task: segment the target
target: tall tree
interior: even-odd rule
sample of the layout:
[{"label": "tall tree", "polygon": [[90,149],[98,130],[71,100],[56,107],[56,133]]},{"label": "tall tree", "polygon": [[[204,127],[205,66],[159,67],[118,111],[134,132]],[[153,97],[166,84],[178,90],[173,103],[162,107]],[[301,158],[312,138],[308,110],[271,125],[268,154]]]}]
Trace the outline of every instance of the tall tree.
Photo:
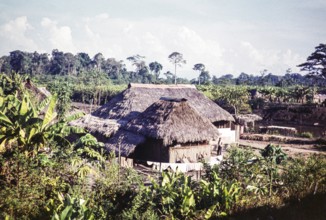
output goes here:
[{"label": "tall tree", "polygon": [[46,73],[46,71],[50,62],[48,55],[49,54],[45,54],[47,53],[40,54],[34,51],[31,66],[31,74],[33,75],[37,74],[41,74]]},{"label": "tall tree", "polygon": [[12,68],[13,71],[23,73],[29,73],[29,69],[31,64],[32,58],[29,53],[24,52],[18,50],[10,52],[10,64]]},{"label": "tall tree", "polygon": [[136,67],[136,71],[138,72],[142,70],[144,68],[145,68],[146,65],[144,60],[145,58],[145,56],[142,56],[138,54],[137,55],[131,56],[126,59],[131,62],[133,66],[134,65]]},{"label": "tall tree", "polygon": [[94,56],[93,60],[96,64],[96,67],[97,71],[100,71],[102,67],[103,63],[104,65],[105,59],[102,53],[98,53]]},{"label": "tall tree", "polygon": [[199,82],[200,82],[205,85],[208,84],[209,84],[211,77],[208,71],[204,71],[205,70],[201,71],[201,72],[199,76]]},{"label": "tall tree", "polygon": [[198,63],[194,65],[193,70],[198,71],[199,75],[198,73],[199,76],[198,79],[198,83],[200,86],[201,81],[200,77],[202,72],[205,70],[205,65],[201,63]]},{"label": "tall tree", "polygon": [[156,79],[157,80],[159,79],[160,73],[160,72],[163,68],[163,66],[159,63],[156,61],[155,62],[151,62],[149,65],[150,71],[153,72],[154,72]]},{"label": "tall tree", "polygon": [[170,54],[169,57],[168,56],[170,62],[174,64],[175,68],[174,79],[174,83],[177,84],[177,79],[176,75],[177,73],[176,69],[177,71],[177,66],[181,66],[186,63],[186,60],[183,59],[183,54],[182,54],[178,52],[174,52]]},{"label": "tall tree", "polygon": [[150,74],[149,73],[148,68],[144,60],[145,57],[137,54],[137,55],[132,56],[127,58],[131,63],[132,61],[132,65],[136,66],[136,74],[133,81],[135,82],[144,83],[150,83],[152,80],[152,78]]},{"label": "tall tree", "polygon": [[65,59],[64,54],[63,52],[58,50],[59,49],[55,49],[53,50],[52,51],[52,55],[51,62],[49,70],[50,74],[55,75],[64,75],[65,73],[64,74]]},{"label": "tall tree", "polygon": [[301,71],[306,71],[312,76],[319,76],[325,78],[326,78],[326,44],[320,44],[319,46],[315,47],[315,52],[314,52],[307,58],[307,62],[298,65],[298,67],[301,67]]},{"label": "tall tree", "polygon": [[118,61],[114,58],[109,58],[104,62],[103,67],[103,69],[106,74],[112,79],[119,80],[123,77],[122,76],[121,72],[125,66],[122,60]]},{"label": "tall tree", "polygon": [[236,80],[236,84],[239,85],[248,85],[250,82],[250,76],[247,74],[243,72],[242,72]]},{"label": "tall tree", "polygon": [[65,53],[64,55],[65,61],[64,66],[65,64],[65,73],[67,73],[67,75],[77,75],[77,64],[75,56],[71,53]]}]

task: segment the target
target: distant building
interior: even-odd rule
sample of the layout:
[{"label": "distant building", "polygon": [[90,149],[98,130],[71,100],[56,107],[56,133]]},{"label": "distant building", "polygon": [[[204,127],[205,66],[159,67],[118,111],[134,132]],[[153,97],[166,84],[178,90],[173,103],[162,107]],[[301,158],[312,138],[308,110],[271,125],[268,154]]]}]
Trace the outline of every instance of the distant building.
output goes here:
[{"label": "distant building", "polygon": [[313,103],[318,103],[319,104],[323,103],[326,99],[326,94],[314,94],[313,101]]}]

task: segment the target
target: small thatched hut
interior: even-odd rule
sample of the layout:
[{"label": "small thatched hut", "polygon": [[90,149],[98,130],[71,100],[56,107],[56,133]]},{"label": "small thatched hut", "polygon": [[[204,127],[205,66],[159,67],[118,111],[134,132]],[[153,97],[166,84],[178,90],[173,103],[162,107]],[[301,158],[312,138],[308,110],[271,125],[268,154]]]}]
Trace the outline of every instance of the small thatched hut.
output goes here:
[{"label": "small thatched hut", "polygon": [[171,163],[180,162],[184,160],[195,162],[201,158],[205,159],[210,157],[211,153],[211,147],[209,143],[210,140],[219,137],[218,129],[206,118],[200,115],[190,104],[186,99],[168,99],[165,98],[153,104],[135,118],[128,123],[113,136],[106,145],[110,149],[124,156],[131,157],[142,160],[146,160]]},{"label": "small thatched hut", "polygon": [[255,128],[255,122],[257,121],[261,121],[262,119],[263,118],[256,114],[241,114],[243,115],[239,115],[235,116],[237,123],[241,126],[240,130],[240,134],[244,133],[245,132],[253,131]]}]

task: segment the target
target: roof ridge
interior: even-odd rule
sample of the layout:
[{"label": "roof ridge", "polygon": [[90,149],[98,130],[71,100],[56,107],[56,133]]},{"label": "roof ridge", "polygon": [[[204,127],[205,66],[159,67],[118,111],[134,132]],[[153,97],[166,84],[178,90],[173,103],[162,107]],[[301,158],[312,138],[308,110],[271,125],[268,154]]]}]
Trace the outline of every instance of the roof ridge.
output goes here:
[{"label": "roof ridge", "polygon": [[163,84],[145,84],[133,83],[129,83],[128,88],[156,88],[163,89],[167,88],[172,89],[187,88],[191,88],[196,89],[196,86],[191,84],[178,84],[174,85],[174,84],[169,85]]}]

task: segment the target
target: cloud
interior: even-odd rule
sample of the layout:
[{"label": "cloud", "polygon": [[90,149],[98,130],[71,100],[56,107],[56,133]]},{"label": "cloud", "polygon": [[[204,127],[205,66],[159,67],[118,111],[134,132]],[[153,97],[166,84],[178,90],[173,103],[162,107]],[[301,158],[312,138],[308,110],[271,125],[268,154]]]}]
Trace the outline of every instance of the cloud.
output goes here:
[{"label": "cloud", "polygon": [[192,70],[194,64],[201,62],[205,64],[208,70],[213,73],[216,69],[223,71],[231,70],[230,65],[225,63],[222,58],[224,50],[218,42],[204,37],[193,29],[187,26],[181,26],[168,22],[163,19],[158,19],[146,21],[132,21],[125,19],[112,18],[107,15],[99,15],[97,16],[84,18],[84,30],[86,34],[79,33],[78,36],[82,36],[76,44],[80,48],[87,48],[87,52],[93,55],[98,52],[102,52],[105,57],[114,57],[120,60],[124,60],[128,68],[132,68],[130,64],[126,59],[129,56],[139,54],[146,57],[147,64],[154,61],[160,62],[163,66],[163,71],[173,71],[173,66],[168,59],[169,54],[175,51],[182,53],[187,61],[187,64],[178,69],[179,76],[190,78],[196,77],[197,73]]},{"label": "cloud", "polygon": [[38,47],[32,38],[28,36],[28,32],[32,31],[34,30],[33,26],[29,23],[26,16],[21,16],[23,17],[18,17],[0,26],[0,41],[2,42],[0,48],[1,51],[6,51],[7,53],[15,49],[28,50],[33,51],[38,49]]},{"label": "cloud", "polygon": [[304,59],[298,54],[289,49],[283,50],[264,49],[260,49],[256,48],[253,44],[249,42],[243,41],[241,43],[240,54],[237,55],[243,57],[241,64],[241,68],[243,72],[247,71],[250,73],[256,73],[260,70],[266,69],[275,74],[284,74],[285,70],[291,67],[293,71],[300,71],[296,66]]},{"label": "cloud", "polygon": [[[124,60],[128,68],[133,68],[126,58],[133,55],[139,54],[146,57],[147,64],[154,61],[160,62],[163,66],[163,71],[175,71],[168,59],[169,54],[176,51],[182,53],[187,63],[178,69],[178,76],[192,78],[198,75],[192,68],[197,63],[203,63],[211,74],[219,76],[228,73],[236,75],[242,72],[257,74],[263,69],[267,69],[275,74],[283,74],[287,68],[291,68],[295,71],[297,70],[295,66],[302,62],[302,57],[289,48],[271,49],[273,45],[259,41],[240,34],[252,32],[257,26],[238,21],[231,21],[213,26],[205,31],[189,24],[180,25],[161,17],[147,20],[140,20],[112,17],[104,13],[88,17],[79,18],[78,22],[64,23],[45,17],[35,22],[34,27],[29,23],[26,17],[19,17],[1,26],[0,38],[7,43],[0,45],[0,51],[8,52],[17,49],[32,51],[36,50],[50,52],[55,48],[67,52],[85,52],[92,56],[100,52],[107,58],[115,58],[119,60]],[[236,26],[241,26],[241,30],[236,37]]]},{"label": "cloud", "polygon": [[52,49],[57,49],[71,52],[75,52],[77,51],[74,45],[73,41],[71,28],[68,26],[58,26],[57,22],[52,20],[48,18],[43,18],[41,22],[41,26],[46,30],[46,36],[49,42]]}]

